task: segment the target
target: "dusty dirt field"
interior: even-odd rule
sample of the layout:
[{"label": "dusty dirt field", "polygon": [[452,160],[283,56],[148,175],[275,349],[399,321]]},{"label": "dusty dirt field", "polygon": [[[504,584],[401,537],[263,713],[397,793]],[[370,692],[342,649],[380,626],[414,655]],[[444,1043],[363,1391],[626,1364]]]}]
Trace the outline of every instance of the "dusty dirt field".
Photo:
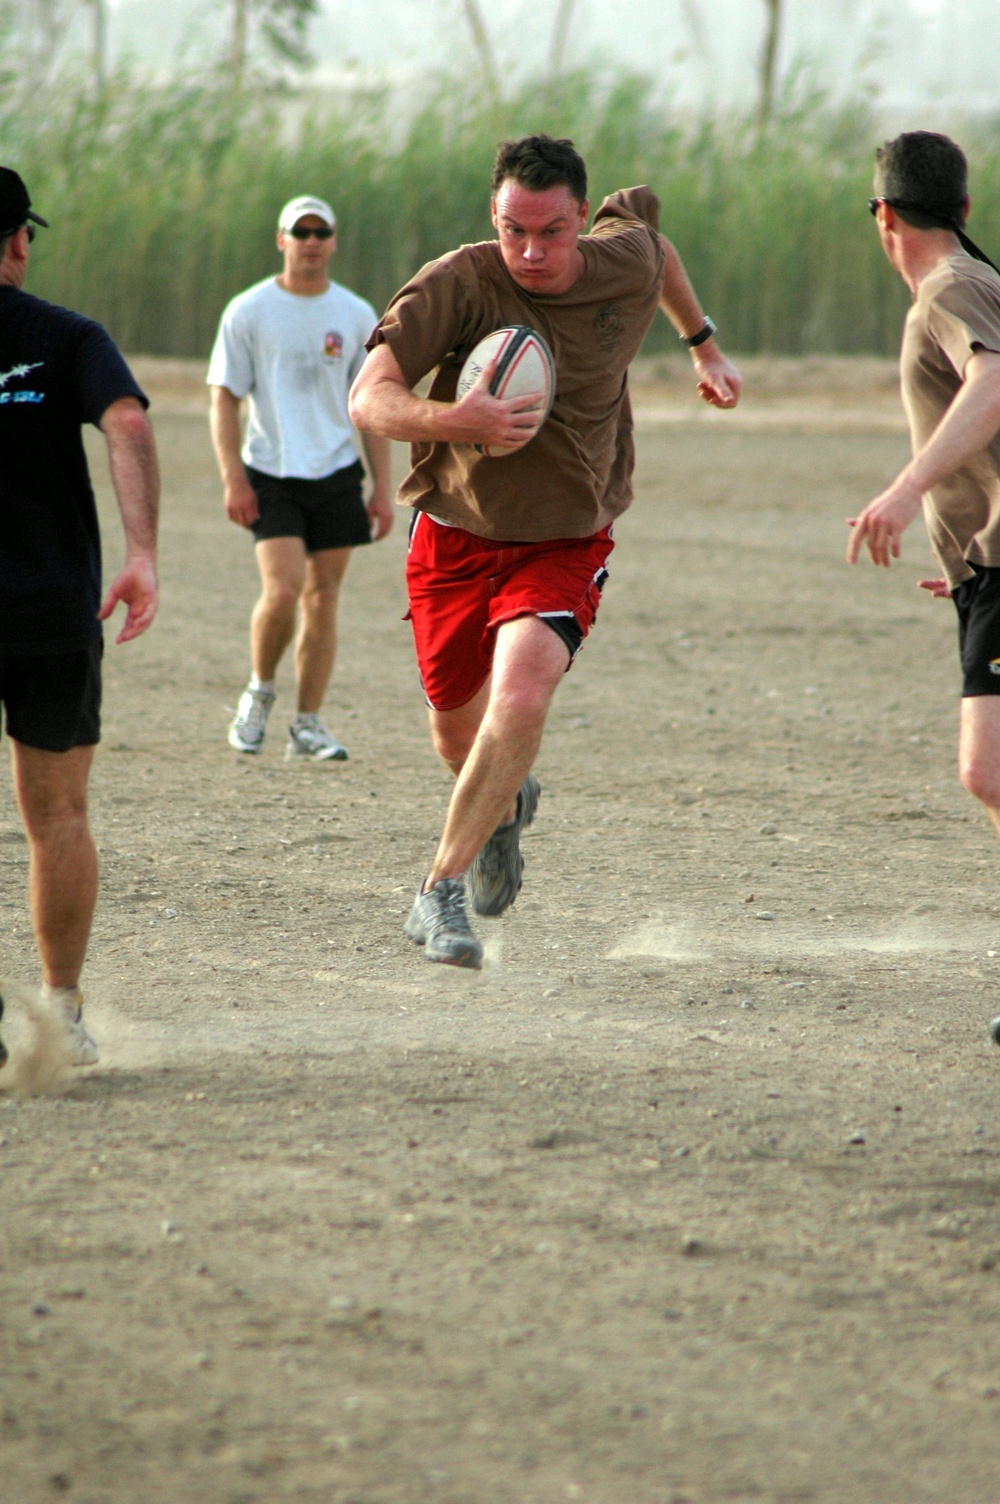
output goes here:
[{"label": "dusty dirt field", "polygon": [[[544,791],[521,901],[487,932],[490,964],[481,976],[428,965],[399,929],[430,854],[449,788],[428,747],[401,596],[404,527],[351,565],[329,718],[353,752],[347,765],[290,767],[281,760],[288,671],[265,756],[239,760],[224,733],[246,672],[245,630],[256,582],[249,541],[223,520],[198,389],[185,369],[151,370],[165,478],[163,615],[145,640],[108,653],[106,732],[93,790],[104,887],[85,981],[104,1062],[47,1097],[0,1097],[0,1496],[14,1504],[67,1496],[81,1504],[562,1504],[991,1503],[1000,1497],[1000,1131],[996,1110],[1000,1057],[985,1028],[1000,1006],[997,844],[953,773],[957,684],[951,608],[917,592],[929,555],[916,531],[890,577],[843,565],[844,519],[890,475],[906,448],[890,372],[883,364],[750,362],[751,392],[740,414],[700,416],[666,367],[643,369],[638,502],[623,523],[597,632],[558,696],[538,770]],[[25,856],[5,768],[0,796],[2,972],[29,983],[35,970],[24,902]]]}]

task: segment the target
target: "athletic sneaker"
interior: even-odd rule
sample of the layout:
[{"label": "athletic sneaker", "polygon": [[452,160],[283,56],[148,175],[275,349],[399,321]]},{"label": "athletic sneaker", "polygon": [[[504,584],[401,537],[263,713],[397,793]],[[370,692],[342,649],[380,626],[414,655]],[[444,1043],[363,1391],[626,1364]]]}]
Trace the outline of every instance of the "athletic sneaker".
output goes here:
[{"label": "athletic sneaker", "polygon": [[289,739],[286,749],[286,757],[290,758],[298,756],[307,757],[315,761],[348,760],[348,750],[322,724],[316,714],[300,714],[289,728]]},{"label": "athletic sneaker", "polygon": [[480,970],[482,964],[483,948],[471,931],[465,909],[465,878],[439,879],[434,887],[426,891],[418,890],[412,910],[404,925],[404,933],[418,945],[424,945],[428,960]]},{"label": "athletic sneaker", "polygon": [[[0,1038],[0,1069],[6,1063],[8,1056],[8,1051]],[[4,1005],[2,996],[0,996],[0,1020],[3,1017]]]},{"label": "athletic sneaker", "polygon": [[99,1062],[99,1050],[84,1021],[82,1010],[82,995],[79,989],[59,988],[43,986],[41,990],[41,999],[63,1024],[68,1051],[68,1062],[74,1066],[88,1066]]},{"label": "athletic sneaker", "polygon": [[231,747],[242,753],[254,754],[262,751],[268,717],[275,699],[274,692],[266,690],[254,690],[248,687],[240,697],[235,717],[229,729],[228,740]]},{"label": "athletic sneaker", "polygon": [[529,773],[518,792],[515,820],[497,828],[473,860],[468,873],[469,890],[474,911],[482,916],[499,916],[514,902],[521,888],[525,860],[520,852],[519,839],[521,831],[532,823],[540,797],[540,785],[535,777]]}]

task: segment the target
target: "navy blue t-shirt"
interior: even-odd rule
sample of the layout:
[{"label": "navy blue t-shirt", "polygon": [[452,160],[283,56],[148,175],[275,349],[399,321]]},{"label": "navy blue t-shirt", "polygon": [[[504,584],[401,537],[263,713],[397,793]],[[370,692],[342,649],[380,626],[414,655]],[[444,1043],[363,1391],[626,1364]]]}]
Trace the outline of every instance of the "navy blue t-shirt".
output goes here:
[{"label": "navy blue t-shirt", "polygon": [[96,322],[10,286],[0,286],[0,656],[78,651],[100,638],[101,555],[97,514],[80,427],[86,421],[98,425],[109,405],[126,396],[149,404],[107,332]]}]

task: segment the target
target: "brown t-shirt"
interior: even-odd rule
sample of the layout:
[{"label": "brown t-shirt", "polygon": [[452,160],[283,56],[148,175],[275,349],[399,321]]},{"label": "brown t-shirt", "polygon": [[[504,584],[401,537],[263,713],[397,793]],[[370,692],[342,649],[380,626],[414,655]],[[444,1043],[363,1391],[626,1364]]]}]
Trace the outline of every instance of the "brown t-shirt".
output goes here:
[{"label": "brown t-shirt", "polygon": [[392,301],[368,344],[388,342],[410,387],[437,368],[428,396],[437,401],[454,401],[461,367],[472,348],[487,334],[508,324],[528,325],[541,332],[552,352],[556,370],[555,402],[548,420],[526,446],[508,457],[484,457],[470,444],[418,443],[411,446],[411,472],[401,487],[397,500],[483,537],[511,542],[589,536],[601,530],[630,505],[634,452],[626,373],[656,312],[663,285],[664,252],[658,233],[659,202],[649,188],[637,187],[614,193],[599,207],[592,232],[579,240],[585,270],[569,290],[552,296],[533,295],[518,286],[505,268],[497,241],[466,245],[423,267]]},{"label": "brown t-shirt", "polygon": [[[906,319],[901,355],[901,382],[914,453],[928,441],[962,385],[968,360],[979,349],[1000,353],[1000,277],[993,269],[961,252],[942,261],[920,284],[918,295]],[[1000,568],[1000,434],[984,450],[924,496],[924,514],[932,546],[952,589],[973,574],[970,563]]]}]

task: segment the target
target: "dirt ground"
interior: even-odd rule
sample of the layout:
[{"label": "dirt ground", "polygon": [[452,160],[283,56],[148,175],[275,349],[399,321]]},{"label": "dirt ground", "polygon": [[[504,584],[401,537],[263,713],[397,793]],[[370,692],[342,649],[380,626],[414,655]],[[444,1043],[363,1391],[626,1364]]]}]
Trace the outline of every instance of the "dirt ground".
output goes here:
[{"label": "dirt ground", "polygon": [[[43,1096],[0,1095],[0,1497],[14,1504],[68,1497],[80,1504],[801,1504],[995,1504],[1000,1407],[1000,1056],[986,1029],[1000,1005],[997,841],[954,775],[957,678],[952,608],[917,591],[930,555],[915,529],[891,575],[843,565],[844,519],[891,475],[907,448],[890,368],[882,362],[749,362],[747,405],[731,416],[699,412],[670,364],[645,365],[638,386],[638,501],[622,523],[597,631],[558,694],[538,768],[544,790],[520,902],[500,921],[480,921],[489,956],[482,975],[429,965],[400,930],[444,813],[449,779],[432,759],[403,609],[404,526],[351,564],[329,720],[352,749],[348,764],[304,767],[282,761],[289,666],[263,757],[238,758],[224,731],[246,674],[246,627],[256,582],[249,540],[224,521],[197,381],[181,363],[138,363],[153,392],[165,479],[162,616],[144,640],[108,651],[105,737],[94,775],[93,819],[104,875],[85,987],[104,1062]],[[0,797],[2,973],[26,985],[36,974],[24,900],[26,855],[4,767]],[[121,548],[104,487],[109,568]],[[17,998],[4,1037],[25,1047]]]}]

